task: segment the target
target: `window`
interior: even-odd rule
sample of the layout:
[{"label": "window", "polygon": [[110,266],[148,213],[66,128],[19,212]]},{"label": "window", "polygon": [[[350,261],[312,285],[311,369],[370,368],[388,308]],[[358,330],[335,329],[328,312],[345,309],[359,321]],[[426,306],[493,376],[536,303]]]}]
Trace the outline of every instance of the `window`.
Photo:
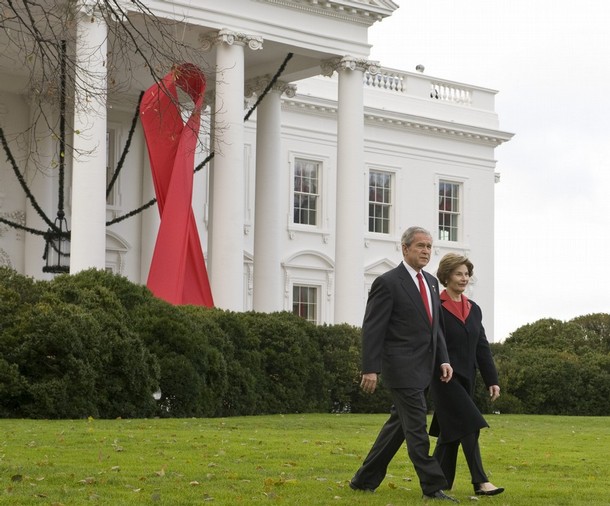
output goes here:
[{"label": "window", "polygon": [[294,181],[294,224],[317,225],[318,221],[320,163],[316,161],[303,159],[295,158]]},{"label": "window", "polygon": [[313,323],[318,323],[317,316],[318,313],[317,308],[317,288],[311,286],[293,285],[293,314],[301,317]]},{"label": "window", "polygon": [[[117,162],[117,130],[113,128],[106,131],[106,189],[108,187],[113,178]],[[115,181],[111,190],[107,197],[107,206],[115,206],[117,203],[117,192],[118,180]]]},{"label": "window", "polygon": [[389,234],[390,230],[391,192],[391,185],[392,177],[390,173],[378,171],[370,171],[369,176],[369,232]]},{"label": "window", "polygon": [[459,228],[460,192],[460,184],[446,181],[439,181],[439,240],[450,241],[458,241]]}]

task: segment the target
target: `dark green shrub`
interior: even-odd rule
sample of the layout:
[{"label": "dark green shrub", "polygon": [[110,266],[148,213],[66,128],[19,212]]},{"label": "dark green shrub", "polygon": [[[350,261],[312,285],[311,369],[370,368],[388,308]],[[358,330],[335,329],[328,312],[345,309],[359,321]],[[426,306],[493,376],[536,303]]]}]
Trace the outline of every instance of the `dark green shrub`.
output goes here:
[{"label": "dark green shrub", "polygon": [[[209,334],[221,334],[220,330],[213,322],[205,320],[196,308],[173,306],[161,300],[155,299],[148,304],[139,306],[134,312],[134,325],[141,338],[158,360],[160,365],[160,388],[162,395],[159,403],[158,414],[162,416],[180,417],[185,416],[214,416],[218,412],[219,406],[227,388],[226,364],[220,352],[211,346],[208,338]],[[187,379],[191,384],[186,384]]]},{"label": "dark green shrub", "polygon": [[207,309],[203,314],[206,319],[213,322],[222,330],[222,334],[213,334],[210,339],[210,344],[220,351],[226,363],[228,384],[219,408],[218,416],[252,415],[257,414],[261,403],[260,379],[264,373],[260,340],[258,336],[248,331],[243,314],[215,309]]},{"label": "dark green shrub", "polygon": [[123,286],[125,282],[124,278],[102,271],[85,271],[73,276],[59,276],[50,283],[44,299],[53,304],[68,303],[79,307],[97,322],[101,329],[101,338],[89,345],[95,370],[95,400],[99,416],[104,418],[150,416],[155,412],[156,406],[152,394],[159,386],[159,366],[157,360],[146,347],[133,327],[130,316],[121,300],[113,290],[116,286]]},{"label": "dark green shrub", "polygon": [[87,312],[75,306],[64,304],[51,305],[43,302],[27,307],[20,315],[20,322],[11,330],[16,333],[10,341],[19,343],[11,349],[5,348],[7,362],[16,365],[26,386],[19,398],[19,406],[13,416],[36,418],[78,418],[90,416],[99,417],[96,401],[95,381],[97,364],[97,357],[90,351],[97,348],[102,335],[102,328]]},{"label": "dark green shrub", "polygon": [[20,407],[20,401],[24,393],[26,386],[23,378],[20,374],[17,365],[9,363],[5,359],[0,357],[0,418],[6,418],[15,417]]},{"label": "dark green shrub", "polygon": [[352,399],[359,389],[360,377],[358,364],[360,360],[360,329],[346,324],[340,325],[323,325],[316,327],[315,334],[317,338],[318,347],[321,353],[324,366],[324,388],[328,395],[329,403],[325,410],[338,413],[352,411]]},{"label": "dark green shrub", "polygon": [[259,390],[261,397],[260,413],[291,413],[324,410],[328,404],[328,397],[322,380],[323,372],[323,362],[321,352],[317,349],[315,338],[310,337],[316,332],[314,325],[288,312],[270,314],[256,313],[245,313],[244,317],[248,331],[260,340],[262,358],[263,374],[258,377]]},{"label": "dark green shrub", "polygon": [[[127,313],[113,292],[103,286],[99,279],[112,279],[113,275],[100,271],[95,282],[86,281],[94,273],[88,272],[74,276],[59,276],[50,282],[34,282],[15,273],[10,276],[3,272],[2,283],[10,283],[10,288],[2,284],[3,295],[13,294],[0,300],[0,308],[11,311],[11,318],[3,319],[4,325],[0,334],[0,350],[10,370],[18,374],[18,380],[13,379],[13,397],[3,401],[3,416],[19,416],[49,418],[72,418],[90,416],[105,418],[143,416],[151,415],[156,407],[151,395],[160,382],[157,362],[131,328]],[[18,294],[19,304],[14,305]]]}]

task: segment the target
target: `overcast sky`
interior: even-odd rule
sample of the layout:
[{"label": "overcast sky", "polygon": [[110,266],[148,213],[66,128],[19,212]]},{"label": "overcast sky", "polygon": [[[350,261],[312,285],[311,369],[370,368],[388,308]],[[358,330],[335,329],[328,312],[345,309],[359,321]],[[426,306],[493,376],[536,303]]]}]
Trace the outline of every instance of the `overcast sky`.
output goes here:
[{"label": "overcast sky", "polygon": [[610,259],[610,66],[610,2],[605,0],[413,0],[393,0],[401,7],[391,16],[370,29],[371,58],[390,68],[414,71],[417,64],[423,64],[427,75],[498,90],[496,105],[501,130],[516,133],[514,138],[496,149],[497,169],[502,181],[495,186],[495,329],[486,329],[493,341],[501,341],[520,326],[547,317],[567,320],[580,315],[598,312],[610,313],[610,290],[606,284]]}]

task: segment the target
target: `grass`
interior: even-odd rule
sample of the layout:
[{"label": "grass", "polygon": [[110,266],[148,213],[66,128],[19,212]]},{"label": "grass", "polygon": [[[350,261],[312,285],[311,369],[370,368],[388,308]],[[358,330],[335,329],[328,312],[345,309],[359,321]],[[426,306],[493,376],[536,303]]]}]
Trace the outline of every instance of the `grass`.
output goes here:
[{"label": "grass", "polygon": [[[81,420],[46,421],[32,420],[0,420],[0,505],[119,505],[136,504],[177,506],[206,504],[229,505],[249,504],[398,506],[424,504],[413,469],[404,449],[396,456],[382,485],[375,494],[353,492],[346,484],[357,469],[386,417],[382,415],[309,414],[211,419]],[[503,415],[489,415],[491,428],[482,431],[481,444],[484,463],[492,482],[507,489],[501,496],[480,498],[480,503],[498,506],[610,505],[609,492],[610,418]],[[465,461],[460,457],[456,482],[452,494],[463,503],[474,503]]]}]

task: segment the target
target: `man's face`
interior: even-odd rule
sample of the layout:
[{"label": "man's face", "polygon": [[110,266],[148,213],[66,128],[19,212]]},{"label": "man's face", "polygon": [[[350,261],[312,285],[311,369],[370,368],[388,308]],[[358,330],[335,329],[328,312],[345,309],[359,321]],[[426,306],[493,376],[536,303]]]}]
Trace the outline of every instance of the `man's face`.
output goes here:
[{"label": "man's face", "polygon": [[408,246],[403,244],[402,248],[403,252],[403,256],[407,264],[418,271],[427,265],[430,259],[432,244],[432,238],[426,234],[422,233],[418,233],[414,235],[412,243]]}]

